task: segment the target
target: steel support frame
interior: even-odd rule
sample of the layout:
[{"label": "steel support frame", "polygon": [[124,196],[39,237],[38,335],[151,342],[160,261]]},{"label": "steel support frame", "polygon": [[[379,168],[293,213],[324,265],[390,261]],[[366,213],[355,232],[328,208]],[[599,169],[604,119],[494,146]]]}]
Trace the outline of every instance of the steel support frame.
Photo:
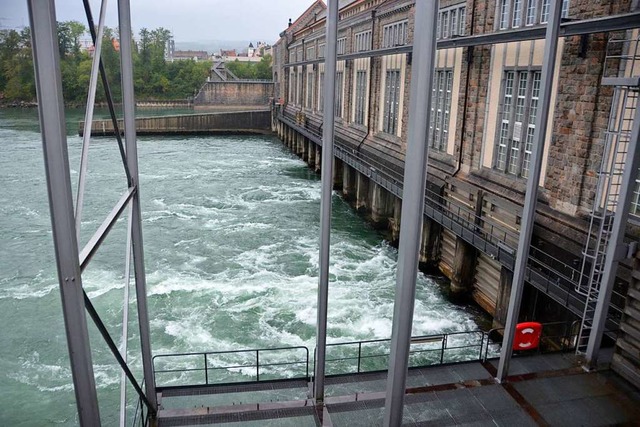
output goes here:
[{"label": "steel support frame", "polygon": [[92,257],[96,252],[129,203],[136,193],[136,187],[131,187],[121,197],[112,210],[107,216],[103,222],[90,239],[80,253],[79,257],[81,270],[83,271],[88,265]]},{"label": "steel support frame", "polygon": [[95,49],[92,64],[87,101],[85,115],[79,179],[77,192],[75,218],[76,222],[76,232],[78,241],[80,242],[81,236],[82,210],[83,212],[84,197],[86,185],[86,179],[88,167],[88,155],[91,136],[91,131],[97,86],[99,69],[99,65],[101,60],[102,42],[108,0],[102,0],[100,10],[98,29],[96,39],[94,43]]},{"label": "steel support frame", "polygon": [[601,285],[596,305],[593,323],[590,333],[585,356],[587,368],[593,368],[597,365],[598,357],[607,318],[612,293],[615,282],[619,259],[616,255],[619,248],[623,243],[629,211],[635,185],[635,181],[640,165],[640,149],[639,145],[640,133],[640,105],[635,112],[627,152],[627,158],[624,164],[621,192],[618,197],[618,201],[615,213],[611,236],[606,251]]},{"label": "steel support frame", "polygon": [[[488,33],[466,36],[455,37],[437,41],[437,50],[464,47],[480,46],[541,39],[545,38],[545,26],[532,26],[516,29],[495,31]],[[563,22],[560,25],[559,37],[566,37],[603,32],[617,31],[638,28],[640,20],[640,11],[605,17]],[[396,47],[379,49],[362,52],[340,55],[337,59],[341,61],[361,58],[370,58],[402,53],[410,53],[413,48],[412,44]],[[325,59],[317,59],[308,61],[301,61],[282,65],[286,68],[319,63],[323,63]]]},{"label": "steel support frame", "polygon": [[523,292],[535,217],[539,184],[542,166],[545,141],[549,119],[549,108],[551,101],[554,71],[556,62],[561,16],[562,0],[551,0],[550,16],[545,39],[543,66],[541,76],[541,88],[539,113],[536,119],[536,126],[534,134],[530,173],[527,181],[521,228],[517,251],[503,341],[496,380],[502,382],[506,380],[512,355],[512,350],[516,326],[518,321]]},{"label": "steel support frame", "polygon": [[40,125],[43,143],[43,150],[54,245],[64,321],[79,422],[83,426],[100,426],[100,417],[86,317],[75,225],[64,112],[54,0],[27,0],[31,32]]},{"label": "steel support frame", "polygon": [[415,3],[415,26],[412,64],[406,162],[404,176],[400,237],[391,344],[385,404],[384,426],[400,426],[402,422],[415,298],[419,252],[424,211],[424,197],[426,186],[428,151],[427,141],[428,127],[430,122],[432,90],[436,50],[436,27],[439,0],[422,0]]},{"label": "steel support frame", "polygon": [[131,235],[138,315],[145,393],[151,407],[150,413],[153,417],[157,411],[157,400],[150,339],[150,331],[147,302],[146,281],[143,246],[142,221],[139,185],[139,174],[137,148],[135,114],[135,102],[133,76],[132,48],[133,44],[130,7],[130,0],[118,0],[118,17],[120,41],[121,63],[122,98],[127,167],[131,175],[132,185],[137,189],[131,201],[132,226]]},{"label": "steel support frame", "polygon": [[313,395],[317,403],[322,403],[324,399],[324,392],[325,372],[329,274],[331,214],[332,208],[333,176],[333,153],[335,125],[335,79],[337,64],[337,52],[338,0],[328,0],[328,10],[326,32],[327,47],[324,92],[324,116],[322,148],[321,183],[321,209],[320,220],[321,224],[319,262],[319,277],[317,309],[316,353],[314,370]]}]

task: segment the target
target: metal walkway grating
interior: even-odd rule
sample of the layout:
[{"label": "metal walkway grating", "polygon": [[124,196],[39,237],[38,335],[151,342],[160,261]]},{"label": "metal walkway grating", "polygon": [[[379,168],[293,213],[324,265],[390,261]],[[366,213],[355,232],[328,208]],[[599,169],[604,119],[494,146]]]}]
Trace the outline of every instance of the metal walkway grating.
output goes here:
[{"label": "metal walkway grating", "polygon": [[[411,369],[408,376],[403,425],[413,426],[434,425],[555,425],[633,425],[640,417],[640,392],[609,371],[587,373],[575,364],[573,355],[561,354],[551,354],[515,358],[512,375],[507,383],[495,384],[495,359],[486,363],[474,362]],[[363,374],[327,377],[327,391],[332,390],[331,395],[327,394],[324,407],[316,407],[313,399],[305,399],[274,402],[167,410],[160,411],[159,426],[217,425],[268,426],[331,426],[362,427],[381,426],[383,422],[386,372],[375,372]],[[249,387],[256,393],[264,393],[271,386],[281,389],[288,380],[259,388]],[[227,391],[246,392],[245,385],[225,386]],[[188,396],[194,393],[206,393],[207,387],[199,387],[187,391]],[[219,386],[208,387],[216,393],[221,393],[223,388]]]},{"label": "metal walkway grating", "polygon": [[188,415],[190,416],[166,418],[159,418],[158,427],[188,426],[199,425],[217,425],[231,423],[243,423],[243,425],[250,425],[263,426],[267,425],[290,426],[316,426],[315,408],[312,406],[308,407],[275,409],[260,411],[240,412],[216,414]]},{"label": "metal walkway grating", "polygon": [[280,380],[270,382],[266,381],[258,383],[244,383],[206,386],[184,387],[177,387],[157,388],[163,397],[187,396],[246,392],[254,392],[274,390],[298,388],[307,388],[307,381],[303,380]]}]

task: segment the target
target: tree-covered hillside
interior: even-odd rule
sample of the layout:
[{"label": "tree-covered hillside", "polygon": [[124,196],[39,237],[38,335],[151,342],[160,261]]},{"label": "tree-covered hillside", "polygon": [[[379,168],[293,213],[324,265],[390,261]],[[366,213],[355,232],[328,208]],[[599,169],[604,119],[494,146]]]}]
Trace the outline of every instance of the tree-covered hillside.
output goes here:
[{"label": "tree-covered hillside", "polygon": [[[151,100],[182,99],[192,96],[201,86],[209,74],[210,62],[197,62],[190,60],[171,62],[165,61],[165,51],[170,34],[168,30],[161,28],[150,30],[143,27],[133,47],[135,89],[137,99]],[[6,103],[17,101],[34,101],[36,97],[30,35],[29,27],[20,31],[12,30],[0,30],[0,100]],[[60,56],[60,63],[65,101],[70,104],[82,104],[86,102],[92,58],[89,49],[81,49],[81,38],[88,32],[84,25],[75,21],[58,22],[58,32]],[[115,100],[120,99],[120,65],[118,52],[117,31],[110,28],[105,28],[102,47],[102,59]],[[98,102],[105,101],[104,93],[100,81],[96,98]]]}]

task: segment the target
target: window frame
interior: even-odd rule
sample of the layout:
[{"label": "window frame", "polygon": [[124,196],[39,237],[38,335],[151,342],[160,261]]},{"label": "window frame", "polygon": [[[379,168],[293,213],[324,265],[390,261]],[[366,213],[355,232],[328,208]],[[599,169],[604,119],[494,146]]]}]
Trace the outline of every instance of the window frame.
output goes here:
[{"label": "window frame", "polygon": [[384,25],[382,31],[382,39],[381,48],[389,48],[393,47],[406,45],[408,40],[408,19],[404,19],[388,24]]},{"label": "window frame", "polygon": [[399,112],[400,95],[402,84],[402,72],[401,68],[387,68],[385,71],[385,76],[384,99],[383,111],[382,132],[396,136],[398,132],[400,110]]},{"label": "window frame", "polygon": [[[511,68],[504,68],[500,96],[501,101],[497,117],[493,169],[506,175],[518,178],[527,179],[529,174],[533,137],[536,127],[537,115],[541,113],[539,100],[541,85],[541,69],[537,67],[521,68]],[[524,90],[522,84],[524,75],[526,79]],[[517,131],[517,139],[513,139]]]},{"label": "window frame", "polygon": [[454,72],[453,68],[439,68],[435,70],[432,94],[431,117],[428,138],[428,146],[439,152],[446,152],[448,144],[450,126],[453,88],[453,76]]}]

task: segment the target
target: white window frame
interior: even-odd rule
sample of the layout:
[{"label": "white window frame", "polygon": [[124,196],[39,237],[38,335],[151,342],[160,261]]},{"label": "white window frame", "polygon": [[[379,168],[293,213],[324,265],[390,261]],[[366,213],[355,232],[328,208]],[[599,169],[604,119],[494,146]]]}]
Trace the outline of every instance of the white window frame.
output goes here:
[{"label": "white window frame", "polygon": [[382,44],[382,48],[387,48],[405,45],[408,39],[408,20],[402,20],[389,24],[385,25],[382,32],[383,36]]},{"label": "white window frame", "polygon": [[401,113],[399,108],[402,83],[402,70],[399,68],[388,68],[385,72],[384,103],[382,131],[388,134],[397,135],[400,121],[400,115]]},{"label": "white window frame", "polygon": [[312,66],[308,66],[307,71],[307,91],[306,98],[305,107],[309,109],[313,109],[314,103],[315,75],[315,73]]},{"label": "white window frame", "polygon": [[496,149],[494,163],[495,169],[506,174],[524,178],[528,177],[537,116],[539,112],[539,100],[541,80],[541,71],[536,69],[511,69],[505,71],[503,80],[501,97],[502,101],[501,110],[499,114],[498,131],[496,137]]},{"label": "white window frame", "polygon": [[354,34],[354,47],[353,51],[358,52],[367,51],[372,49],[371,45],[372,37],[372,30],[367,30]]},{"label": "white window frame", "polygon": [[[500,0],[496,2],[496,29],[503,30],[547,23],[550,15],[550,0]],[[570,5],[570,0],[562,0],[562,18],[567,18]]]},{"label": "white window frame", "polygon": [[453,6],[440,9],[437,24],[436,36],[438,40],[457,36],[461,36],[465,34],[466,16],[466,3],[462,3]]},{"label": "white window frame", "polygon": [[347,38],[346,37],[342,37],[337,40],[337,44],[336,47],[337,51],[337,55],[341,55],[346,54],[346,42]]},{"label": "white window frame", "polygon": [[429,142],[429,146],[437,151],[445,152],[448,144],[451,115],[451,108],[453,85],[453,70],[449,68],[435,70],[432,96],[430,132],[428,138]]}]

